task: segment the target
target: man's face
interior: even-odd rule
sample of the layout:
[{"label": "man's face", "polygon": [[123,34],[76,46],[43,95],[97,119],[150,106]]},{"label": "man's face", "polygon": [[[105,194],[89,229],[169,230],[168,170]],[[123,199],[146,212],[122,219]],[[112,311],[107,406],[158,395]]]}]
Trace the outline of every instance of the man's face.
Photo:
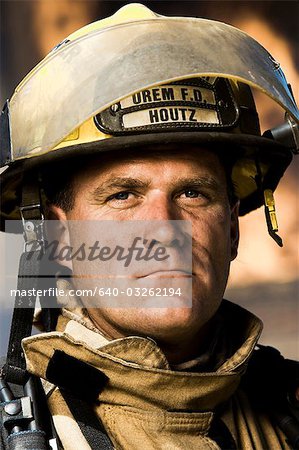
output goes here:
[{"label": "man's face", "polygon": [[[219,307],[225,288],[229,271],[230,261],[236,257],[238,238],[237,206],[233,207],[229,204],[225,171],[218,158],[213,152],[196,148],[178,152],[174,150],[157,153],[142,152],[133,158],[111,158],[103,164],[95,161],[83,172],[76,175],[74,190],[75,197],[73,209],[66,214],[57,207],[52,207],[58,218],[85,221],[111,220],[124,221],[186,220],[192,222],[192,307],[179,307],[151,308],[143,307],[142,299],[139,308],[109,308],[89,309],[89,315],[98,328],[112,338],[133,335],[149,336],[162,342],[199,337],[201,332]],[[164,244],[162,235],[160,244]],[[171,246],[168,241],[165,245]]]}]

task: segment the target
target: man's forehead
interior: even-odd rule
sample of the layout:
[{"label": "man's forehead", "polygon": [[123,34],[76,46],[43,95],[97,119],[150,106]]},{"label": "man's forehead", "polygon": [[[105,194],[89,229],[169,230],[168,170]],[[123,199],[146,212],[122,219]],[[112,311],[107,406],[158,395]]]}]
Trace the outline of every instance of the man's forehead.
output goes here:
[{"label": "man's forehead", "polygon": [[113,152],[91,158],[85,162],[87,162],[87,168],[89,168],[93,171],[98,171],[102,173],[107,171],[120,169],[125,166],[127,167],[137,168],[141,165],[153,164],[157,161],[165,167],[172,165],[181,164],[187,167],[195,163],[197,170],[201,167],[209,168],[213,171],[222,165],[217,153],[214,149],[202,148],[198,146],[172,146],[163,145],[158,146],[138,149],[134,149],[123,152]]},{"label": "man's forehead", "polygon": [[[160,146],[153,148],[133,150],[127,153],[121,152],[107,154],[107,157],[103,155],[91,158],[86,166],[80,165],[79,170],[75,170],[73,179],[75,186],[80,189],[96,190],[101,189],[132,189],[139,187],[132,181],[137,180],[141,189],[152,186],[161,187],[172,189],[189,185],[204,185],[218,189],[227,185],[227,177],[226,170],[215,152],[208,149],[197,147],[166,147]],[[199,178],[203,181],[198,182]]]}]

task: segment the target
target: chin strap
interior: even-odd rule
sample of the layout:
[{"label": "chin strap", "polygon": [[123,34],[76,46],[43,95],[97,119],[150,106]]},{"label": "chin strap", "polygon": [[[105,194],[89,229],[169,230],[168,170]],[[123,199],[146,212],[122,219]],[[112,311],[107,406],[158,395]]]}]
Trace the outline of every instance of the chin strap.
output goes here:
[{"label": "chin strap", "polygon": [[[41,205],[38,187],[33,177],[29,175],[25,181],[22,196],[22,203],[20,210],[23,225],[24,239],[25,240],[24,249],[20,259],[19,265],[18,282],[8,348],[6,364],[4,368],[4,374],[6,381],[21,385],[24,385],[28,378],[25,359],[22,351],[21,344],[22,339],[31,335],[32,326],[36,297],[31,295],[32,291],[37,288],[40,268],[40,263],[41,255],[44,250],[44,241],[43,230],[44,218],[41,209]],[[27,292],[25,296],[20,296],[21,293]]]},{"label": "chin strap", "polygon": [[[41,208],[39,189],[35,177],[28,174],[24,180],[24,185],[22,195],[22,203],[20,210],[23,226],[23,231],[25,243],[23,252],[20,259],[17,290],[10,334],[6,363],[0,371],[0,401],[2,405],[0,419],[2,423],[1,432],[9,448],[13,450],[24,449],[46,450],[57,449],[55,435],[48,410],[45,395],[40,380],[27,372],[25,360],[21,345],[22,339],[31,335],[33,318],[37,296],[29,295],[37,289],[39,280],[41,258],[44,253],[45,244],[43,232],[44,226],[44,219]],[[11,383],[22,386],[23,395],[18,399],[14,396],[7,383]],[[20,296],[21,292],[26,292],[26,296]]]}]

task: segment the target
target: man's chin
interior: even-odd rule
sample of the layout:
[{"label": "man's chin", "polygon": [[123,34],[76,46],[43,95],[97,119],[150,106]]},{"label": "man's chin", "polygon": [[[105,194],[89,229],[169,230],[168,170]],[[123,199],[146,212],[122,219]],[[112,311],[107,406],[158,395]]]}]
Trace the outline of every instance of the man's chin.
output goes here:
[{"label": "man's chin", "polygon": [[108,323],[110,328],[116,331],[115,335],[110,332],[112,338],[133,335],[148,337],[159,340],[172,339],[176,340],[188,334],[196,334],[206,321],[195,312],[192,307],[159,307],[157,308],[124,308],[92,309],[92,318],[100,330]]}]

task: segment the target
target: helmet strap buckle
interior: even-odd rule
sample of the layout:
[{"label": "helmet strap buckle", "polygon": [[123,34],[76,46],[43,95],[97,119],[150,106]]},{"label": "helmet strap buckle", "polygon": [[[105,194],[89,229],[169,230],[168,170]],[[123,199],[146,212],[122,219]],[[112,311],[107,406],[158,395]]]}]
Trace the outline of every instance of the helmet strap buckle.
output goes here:
[{"label": "helmet strap buckle", "polygon": [[44,229],[44,216],[42,212],[40,203],[36,203],[20,207],[20,213],[22,221],[23,227],[23,234],[25,242],[24,252],[37,251],[44,251],[45,244]]},{"label": "helmet strap buckle", "polygon": [[278,230],[278,224],[276,214],[274,198],[273,193],[271,189],[264,189],[262,173],[258,158],[257,156],[255,161],[257,172],[255,178],[256,185],[260,195],[263,195],[265,216],[269,235],[270,235],[277,244],[281,247],[283,247],[283,242],[280,236],[277,234]]}]

